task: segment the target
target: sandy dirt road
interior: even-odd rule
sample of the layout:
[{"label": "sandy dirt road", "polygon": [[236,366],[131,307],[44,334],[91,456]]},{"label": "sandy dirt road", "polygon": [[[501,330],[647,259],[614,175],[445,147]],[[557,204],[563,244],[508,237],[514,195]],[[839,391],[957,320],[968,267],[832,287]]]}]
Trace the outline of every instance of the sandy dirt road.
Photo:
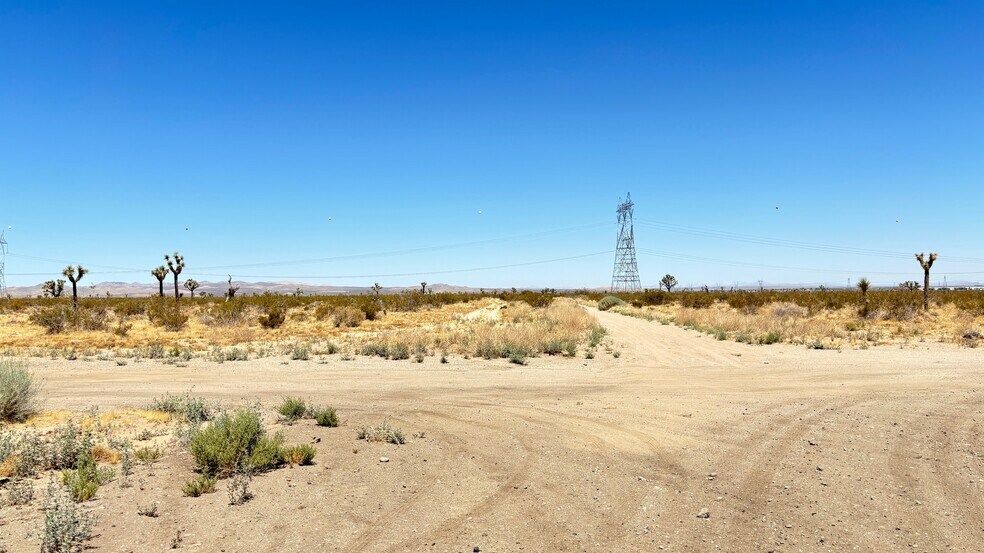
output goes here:
[{"label": "sandy dirt road", "polygon": [[[244,506],[228,507],[224,492],[193,499],[180,496],[180,484],[193,475],[191,459],[177,448],[139,475],[141,487],[123,489],[108,484],[90,505],[101,519],[91,545],[98,551],[160,551],[181,531],[180,548],[201,551],[486,551],[984,551],[984,351],[937,344],[838,352],[791,346],[749,346],[615,314],[595,312],[621,357],[600,353],[596,359],[537,358],[524,367],[497,361],[451,359],[451,363],[368,360],[281,363],[280,358],[221,364],[197,362],[184,369],[148,361],[119,368],[110,362],[30,361],[44,379],[47,409],[113,408],[146,404],[154,396],[187,390],[232,405],[261,400],[268,409],[286,394],[336,406],[346,424],[336,429],[317,428],[307,421],[281,429],[292,442],[318,440],[318,465],[270,472],[254,479],[255,498]],[[37,551],[36,535],[31,534],[38,508],[0,508],[0,543],[12,551]],[[355,426],[380,422],[386,416],[408,434],[426,433],[401,447],[356,441]],[[136,515],[137,505],[157,500],[162,515],[154,519]]]}]

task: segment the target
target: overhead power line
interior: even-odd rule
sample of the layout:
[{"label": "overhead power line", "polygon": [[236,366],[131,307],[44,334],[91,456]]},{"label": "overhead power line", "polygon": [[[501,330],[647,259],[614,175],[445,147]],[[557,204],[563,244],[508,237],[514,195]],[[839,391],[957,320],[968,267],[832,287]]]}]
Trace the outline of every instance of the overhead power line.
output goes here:
[{"label": "overhead power line", "polygon": [[[651,220],[637,219],[637,225],[647,228],[705,238],[719,239],[804,250],[887,258],[904,259],[911,259],[914,255],[910,253],[817,243],[768,237],[675,224]],[[940,259],[955,263],[984,263],[984,258],[949,256],[941,254]]]}]

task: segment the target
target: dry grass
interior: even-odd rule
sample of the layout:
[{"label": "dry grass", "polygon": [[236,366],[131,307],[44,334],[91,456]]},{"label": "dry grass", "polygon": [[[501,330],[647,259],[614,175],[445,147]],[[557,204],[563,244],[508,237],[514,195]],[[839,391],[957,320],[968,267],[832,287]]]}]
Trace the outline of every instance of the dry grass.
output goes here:
[{"label": "dry grass", "polygon": [[559,298],[546,308],[533,308],[523,302],[508,303],[500,301],[486,304],[450,322],[411,329],[400,329],[363,335],[363,343],[379,347],[379,351],[406,351],[431,355],[436,351],[493,358],[517,356],[524,357],[543,353],[547,344],[580,344],[586,341],[592,329],[598,325],[594,319],[572,299]]},{"label": "dry grass", "polygon": [[[385,331],[425,327],[446,323],[497,300],[485,299],[432,307],[423,307],[415,311],[400,311],[380,312],[376,320],[363,322],[358,326],[337,326],[333,317],[321,320],[314,315],[319,303],[288,308],[286,322],[277,329],[264,329],[258,321],[263,309],[257,306],[247,305],[242,316],[232,323],[217,324],[210,304],[182,303],[182,309],[190,318],[181,330],[172,332],[154,325],[142,314],[120,317],[114,313],[109,316],[109,323],[105,331],[76,331],[50,335],[40,326],[30,323],[28,311],[0,312],[0,350],[31,356],[61,356],[74,349],[80,357],[93,357],[103,350],[129,354],[158,345],[167,350],[175,349],[205,352],[215,347],[249,345],[251,353],[258,351],[280,353],[278,345],[305,340],[313,342],[362,343],[361,336]],[[132,325],[125,335],[114,333],[112,329],[121,323]]]},{"label": "dry grass", "polygon": [[615,307],[613,311],[626,315],[702,331],[724,339],[753,343],[783,342],[821,347],[858,346],[901,344],[914,341],[934,341],[975,345],[962,337],[966,334],[984,328],[984,318],[950,304],[932,307],[928,313],[918,311],[903,321],[887,319],[876,314],[870,318],[860,318],[854,306],[810,312],[807,308],[788,302],[777,302],[755,309],[736,309],[723,302],[717,302],[706,308],[683,307],[675,304],[641,308],[628,306]]}]

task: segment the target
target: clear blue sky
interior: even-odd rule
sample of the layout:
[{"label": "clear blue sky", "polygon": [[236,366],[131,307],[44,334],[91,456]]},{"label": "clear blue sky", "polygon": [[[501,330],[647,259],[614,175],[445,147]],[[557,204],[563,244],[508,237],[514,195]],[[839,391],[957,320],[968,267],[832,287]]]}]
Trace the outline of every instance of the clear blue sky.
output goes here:
[{"label": "clear blue sky", "polygon": [[[918,277],[914,259],[802,248],[677,231],[679,226],[889,252],[939,251],[938,273],[952,280],[984,280],[984,5],[980,2],[564,2],[319,2],[252,5],[246,2],[0,2],[0,221],[10,243],[7,285],[28,285],[55,276],[65,264],[36,258],[82,262],[94,271],[87,281],[153,281],[149,274],[116,272],[103,266],[150,269],[175,248],[187,256],[187,276],[213,281],[228,272],[247,280],[399,285],[427,281],[479,286],[607,286],[614,254],[487,271],[386,277],[356,276],[466,269],[556,259],[612,250],[615,244],[615,205],[630,190],[638,219],[652,223],[635,227],[643,283],[652,287],[668,271],[686,285],[731,285],[736,282],[842,283],[866,274],[878,284]],[[205,267],[326,258],[512,238],[475,245],[316,263],[211,269]],[[829,269],[822,272],[777,267]]]}]

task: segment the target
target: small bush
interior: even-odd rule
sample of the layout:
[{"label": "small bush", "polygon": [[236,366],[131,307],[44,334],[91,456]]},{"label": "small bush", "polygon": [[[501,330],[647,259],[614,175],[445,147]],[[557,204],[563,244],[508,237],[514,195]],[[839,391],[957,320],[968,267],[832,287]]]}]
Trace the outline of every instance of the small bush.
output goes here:
[{"label": "small bush", "polygon": [[252,480],[252,472],[248,467],[242,470],[238,470],[229,481],[227,485],[227,492],[230,505],[241,505],[253,497],[249,490],[249,486]]},{"label": "small bush", "polygon": [[151,323],[168,331],[179,331],[184,327],[188,320],[188,316],[181,313],[179,303],[168,298],[153,298],[147,310],[147,316]]},{"label": "small bush", "polygon": [[304,417],[307,412],[307,407],[305,402],[303,399],[294,397],[284,397],[281,404],[277,407],[277,411],[289,424],[299,419]]},{"label": "small bush", "polygon": [[590,347],[597,347],[601,342],[604,337],[607,333],[607,329],[603,327],[598,326],[593,328],[590,334],[589,343]]},{"label": "small bush", "polygon": [[339,420],[335,409],[331,407],[326,407],[326,408],[314,410],[312,414],[318,426],[331,427],[337,427],[339,424]]},{"label": "small bush", "polygon": [[183,396],[172,395],[167,393],[163,397],[154,399],[148,409],[174,414],[182,418],[189,422],[196,423],[207,421],[212,418],[214,410],[204,398],[191,396],[190,392],[186,392]]},{"label": "small bush", "polygon": [[138,515],[153,518],[158,518],[158,504],[154,502],[150,504],[145,506],[138,506],[137,513]]},{"label": "small bush", "polygon": [[306,361],[310,359],[310,350],[307,345],[296,345],[292,348],[291,355],[291,360],[301,360]]},{"label": "small bush", "polygon": [[254,470],[269,470],[279,463],[279,452],[283,439],[279,434],[272,437],[268,436],[263,429],[260,414],[253,409],[241,409],[231,413],[225,413],[216,419],[208,426],[194,435],[189,442],[189,449],[202,473],[208,476],[229,476],[246,464]]},{"label": "small bush", "polygon": [[316,453],[316,449],[308,444],[299,445],[283,448],[281,452],[281,460],[289,465],[311,465]]},{"label": "small bush", "polygon": [[598,301],[598,309],[601,311],[607,311],[616,306],[625,304],[625,301],[617,297],[613,296],[607,296]]},{"label": "small bush", "polygon": [[217,480],[216,478],[200,475],[199,477],[188,481],[182,486],[182,494],[188,497],[198,497],[204,494],[214,493]]},{"label": "small bush", "polygon": [[367,298],[359,302],[358,308],[364,314],[365,320],[373,321],[377,319],[380,309],[378,301]]},{"label": "small bush", "polygon": [[205,317],[211,324],[222,326],[238,326],[244,323],[246,319],[247,306],[245,298],[237,298],[228,301],[212,304]]},{"label": "small bush", "polygon": [[34,496],[34,489],[31,480],[23,478],[19,478],[12,481],[8,486],[7,501],[7,505],[26,505],[30,503]]},{"label": "small bush", "polygon": [[781,341],[781,335],[775,331],[771,331],[761,338],[760,343],[769,345],[777,343]]},{"label": "small bush", "polygon": [[93,517],[73,502],[67,490],[52,478],[48,485],[44,508],[44,523],[41,534],[41,541],[40,548],[42,553],[79,553],[84,550],[84,543],[91,537],[91,530],[94,523]]},{"label": "small bush", "polygon": [[41,387],[24,364],[8,360],[0,360],[0,422],[22,422],[29,416],[37,411],[37,397]]},{"label": "small bush", "polygon": [[90,331],[105,330],[107,314],[105,308],[82,304],[78,308],[74,308],[70,305],[63,304],[40,308],[29,316],[29,322],[44,327],[49,334],[55,334],[73,330],[86,330]]},{"label": "small bush", "polygon": [[399,445],[405,443],[405,437],[402,430],[391,426],[388,420],[384,420],[379,426],[365,426],[358,428],[357,438],[369,442],[385,442]]},{"label": "small bush", "polygon": [[357,327],[366,319],[366,315],[364,311],[358,308],[351,306],[343,306],[334,310],[332,317],[334,326],[339,327],[348,327],[352,328]]},{"label": "small bush", "polygon": [[62,475],[62,480],[74,501],[80,502],[90,500],[95,494],[101,485],[106,483],[114,477],[112,469],[99,469],[91,453],[87,452],[78,459],[75,469],[63,470]]},{"label": "small bush", "polygon": [[156,448],[142,447],[134,452],[135,458],[142,463],[150,463],[159,459],[161,455],[160,450]]},{"label": "small bush", "polygon": [[273,307],[266,314],[259,317],[258,321],[263,328],[272,329],[279,328],[286,320],[286,313],[284,309],[279,307]]}]

